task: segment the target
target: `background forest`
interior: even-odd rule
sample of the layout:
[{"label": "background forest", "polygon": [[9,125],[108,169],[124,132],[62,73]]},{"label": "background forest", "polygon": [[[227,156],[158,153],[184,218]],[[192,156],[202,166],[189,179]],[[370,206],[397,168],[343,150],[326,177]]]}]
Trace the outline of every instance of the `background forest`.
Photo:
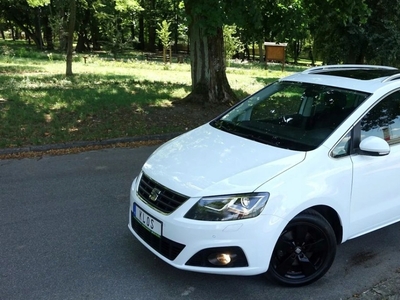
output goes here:
[{"label": "background forest", "polygon": [[79,53],[101,50],[108,50],[115,54],[125,49],[134,49],[152,52],[162,49],[162,42],[157,33],[160,24],[165,20],[169,25],[172,49],[175,53],[188,50],[189,41],[188,28],[189,22],[199,16],[207,26],[204,31],[204,35],[209,34],[212,29],[220,25],[231,26],[224,29],[240,43],[237,50],[242,51],[248,59],[254,58],[255,49],[265,41],[288,43],[288,52],[292,61],[296,63],[301,52],[326,63],[365,63],[391,65],[399,65],[400,21],[400,0],[227,0],[216,1],[212,0],[193,1],[187,0],[60,0],[0,0],[0,32],[3,38],[9,29],[13,39],[28,38],[38,49],[52,51],[67,51],[68,23],[71,17],[75,19],[74,34],[75,45],[74,50]]}]

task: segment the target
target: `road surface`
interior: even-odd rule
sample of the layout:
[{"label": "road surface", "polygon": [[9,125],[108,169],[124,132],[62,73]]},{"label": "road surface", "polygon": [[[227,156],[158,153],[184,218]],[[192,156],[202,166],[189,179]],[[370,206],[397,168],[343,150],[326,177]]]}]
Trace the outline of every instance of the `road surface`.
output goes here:
[{"label": "road surface", "polygon": [[161,299],[318,299],[349,299],[354,298],[379,283],[398,275],[400,271],[400,223],[342,244],[338,249],[336,259],[330,271],[320,280],[312,285],[301,288],[284,288],[268,282],[264,275],[248,277],[211,275],[181,271],[173,268],[154,256],[131,235],[127,227],[130,185],[134,177],[138,174],[143,163],[156,147],[107,149],[68,155],[16,160],[0,160],[0,299],[6,300],[19,299]]}]

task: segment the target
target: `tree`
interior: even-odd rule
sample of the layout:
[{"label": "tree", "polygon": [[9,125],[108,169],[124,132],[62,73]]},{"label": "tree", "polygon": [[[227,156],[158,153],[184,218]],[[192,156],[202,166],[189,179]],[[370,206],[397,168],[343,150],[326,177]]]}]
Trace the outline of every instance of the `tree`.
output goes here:
[{"label": "tree", "polygon": [[[160,25],[160,23],[158,24],[159,28],[156,31],[160,40],[161,40],[163,47],[163,62],[166,63],[166,52],[171,46],[171,39],[170,37],[171,33],[169,27],[170,29],[170,23],[165,20],[164,19]],[[171,56],[170,59],[171,61]]]},{"label": "tree", "polygon": [[[139,20],[139,42],[141,50],[147,50],[152,52],[156,52],[156,40],[157,16],[158,10],[157,12],[156,6],[157,0],[140,0],[139,4],[140,3],[143,9],[140,13]],[[146,32],[147,34],[147,42],[146,44],[145,37]]]},{"label": "tree", "polygon": [[226,62],[225,62],[229,67],[229,61],[233,56],[234,54],[238,52],[242,52],[244,48],[243,45],[238,36],[235,36],[237,29],[235,25],[224,25],[223,27],[224,43],[224,54]]},{"label": "tree", "polygon": [[229,84],[226,74],[226,70],[224,54],[223,32],[224,10],[227,4],[223,1],[205,0],[200,1],[196,0],[184,0],[185,9],[188,19],[188,23],[190,48],[192,91],[185,99],[202,103],[206,102],[215,103],[231,103],[236,101],[237,99]]},{"label": "tree", "polygon": [[[143,10],[136,0],[120,0],[114,1],[102,0],[98,0],[92,5],[95,6],[93,15],[95,19],[97,19],[96,23],[98,24],[97,28],[101,28],[98,34],[102,37],[101,44],[108,50],[110,50],[114,57],[117,58],[117,54],[123,50],[132,46],[132,41],[129,35],[131,32],[132,16]],[[91,27],[93,32],[94,27]]]},{"label": "tree", "polygon": [[68,30],[67,45],[66,66],[66,76],[72,76],[73,74],[72,69],[73,49],[73,38],[75,29],[76,11],[76,0],[69,0],[70,7],[69,12]]},{"label": "tree", "polygon": [[44,42],[42,36],[42,24],[45,29],[45,34],[47,41],[48,46],[47,49],[50,50],[53,48],[53,45],[51,37],[51,31],[50,27],[48,23],[48,17],[46,13],[42,15],[42,9],[50,4],[50,0],[27,0],[27,2],[29,6],[34,8],[35,10],[35,16],[34,20],[35,32],[36,39],[38,42],[39,49],[43,49],[44,47]]},{"label": "tree", "polygon": [[363,38],[368,41],[368,47],[365,47],[365,59],[372,63],[398,66],[400,63],[400,31],[398,25],[400,21],[400,12],[398,8],[400,7],[400,0],[367,0],[368,4],[371,10],[371,13],[366,23],[362,27]]},{"label": "tree", "polygon": [[350,63],[359,63],[363,61],[364,51],[368,46],[362,33],[362,27],[367,21],[371,11],[365,0],[333,0],[329,1],[303,0],[303,7],[307,16],[309,16],[308,26],[310,33],[314,40],[314,50],[319,57],[323,59],[324,63],[339,63],[343,62]]},{"label": "tree", "polygon": [[25,33],[26,37],[34,42],[38,49],[42,50],[44,45],[41,33],[41,26],[40,22],[41,18],[41,6],[46,5],[49,0],[35,0],[30,1],[31,7],[27,1],[19,0],[0,0],[0,13],[5,19],[10,21],[18,28]]},{"label": "tree", "polygon": [[306,11],[303,7],[303,0],[298,0],[290,1],[289,5],[286,0],[276,1],[269,22],[272,36],[274,37],[274,42],[284,42],[288,43],[288,48],[295,63],[297,63],[299,55],[300,55],[304,41],[310,36],[308,28],[308,20]]}]

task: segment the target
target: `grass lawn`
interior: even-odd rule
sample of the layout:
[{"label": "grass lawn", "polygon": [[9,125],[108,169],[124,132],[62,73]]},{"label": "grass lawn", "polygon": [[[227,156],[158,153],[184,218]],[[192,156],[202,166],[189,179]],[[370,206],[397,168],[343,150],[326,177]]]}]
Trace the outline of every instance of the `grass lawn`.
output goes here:
[{"label": "grass lawn", "polygon": [[[62,55],[58,54],[37,52],[27,47],[25,42],[17,43],[9,41],[0,41],[0,148],[6,148],[80,141],[96,141],[114,138],[129,137],[186,131],[199,125],[216,116],[226,108],[221,106],[204,106],[185,103],[181,99],[191,91],[190,65],[186,63],[179,64],[175,62],[166,65],[159,61],[145,61],[142,53],[132,53],[119,60],[114,60],[106,55],[91,55],[84,61],[83,55],[78,55],[74,58],[73,67],[74,77],[65,77],[65,62]],[[226,71],[231,86],[240,99],[256,91],[268,83],[293,72],[300,71],[305,68],[287,66],[283,73],[280,66],[269,66],[267,71],[264,65],[248,63],[244,64],[232,62]]]}]

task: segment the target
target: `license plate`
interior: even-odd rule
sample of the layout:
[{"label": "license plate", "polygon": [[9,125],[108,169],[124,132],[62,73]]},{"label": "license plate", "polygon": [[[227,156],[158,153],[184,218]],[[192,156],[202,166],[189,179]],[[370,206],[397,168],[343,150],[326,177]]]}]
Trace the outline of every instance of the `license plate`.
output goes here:
[{"label": "license plate", "polygon": [[162,235],[162,223],[147,213],[134,203],[133,206],[133,213],[138,222],[152,233],[159,237]]}]

